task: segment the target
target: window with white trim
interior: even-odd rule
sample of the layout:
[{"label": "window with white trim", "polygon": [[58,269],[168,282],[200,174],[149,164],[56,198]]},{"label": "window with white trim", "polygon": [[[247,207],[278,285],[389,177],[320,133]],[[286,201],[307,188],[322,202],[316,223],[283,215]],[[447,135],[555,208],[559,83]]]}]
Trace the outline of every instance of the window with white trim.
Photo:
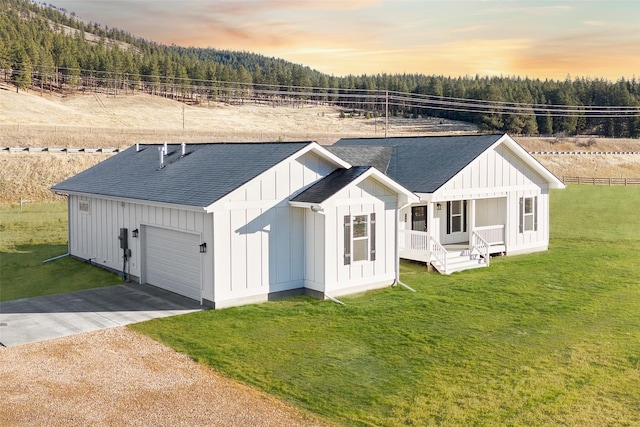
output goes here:
[{"label": "window with white trim", "polygon": [[456,201],[451,201],[447,202],[446,232],[447,234],[458,233],[467,231],[467,220],[466,216],[467,210],[467,201],[458,200]]},{"label": "window with white trim", "polygon": [[520,200],[520,213],[519,230],[521,233],[527,231],[537,231],[537,197],[521,197]]},{"label": "window with white trim", "polygon": [[349,215],[344,216],[344,265],[349,265],[353,262],[364,261],[375,261],[375,213],[367,215],[357,215],[353,216]]}]

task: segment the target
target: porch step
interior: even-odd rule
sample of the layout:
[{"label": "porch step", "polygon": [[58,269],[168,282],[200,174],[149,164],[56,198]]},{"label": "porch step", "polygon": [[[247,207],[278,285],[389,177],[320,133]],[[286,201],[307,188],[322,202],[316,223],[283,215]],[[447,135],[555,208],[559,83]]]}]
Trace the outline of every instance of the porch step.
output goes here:
[{"label": "porch step", "polygon": [[478,253],[472,252],[468,249],[459,250],[449,251],[447,254],[447,266],[446,271],[441,263],[435,260],[431,263],[441,274],[445,274],[447,275],[456,272],[470,269],[486,267],[487,265],[486,261]]}]

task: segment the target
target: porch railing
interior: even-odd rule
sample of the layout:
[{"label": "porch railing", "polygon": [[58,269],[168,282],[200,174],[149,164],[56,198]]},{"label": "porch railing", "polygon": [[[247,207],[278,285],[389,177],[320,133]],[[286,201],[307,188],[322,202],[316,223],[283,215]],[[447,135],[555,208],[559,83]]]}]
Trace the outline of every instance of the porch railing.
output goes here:
[{"label": "porch railing", "polygon": [[475,227],[474,232],[490,245],[504,245],[504,225],[492,225],[490,226]]},{"label": "porch railing", "polygon": [[443,271],[447,272],[447,251],[437,240],[432,237],[430,237],[431,252],[431,256],[437,260],[443,268]]},{"label": "porch railing", "polygon": [[477,250],[484,259],[487,266],[489,266],[490,262],[490,245],[481,235],[474,231],[472,235],[472,251]]},{"label": "porch railing", "polygon": [[400,230],[401,239],[400,240],[400,249],[407,249],[421,251],[428,251],[428,233],[419,231],[409,230]]}]

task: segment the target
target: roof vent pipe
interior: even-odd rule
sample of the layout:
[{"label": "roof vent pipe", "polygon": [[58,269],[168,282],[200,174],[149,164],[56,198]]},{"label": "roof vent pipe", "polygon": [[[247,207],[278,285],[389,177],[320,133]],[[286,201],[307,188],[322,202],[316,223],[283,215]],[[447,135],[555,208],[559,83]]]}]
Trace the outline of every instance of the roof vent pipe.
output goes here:
[{"label": "roof vent pipe", "polygon": [[181,157],[184,157],[186,154],[186,143],[182,142],[184,143],[181,143]]},{"label": "roof vent pipe", "polygon": [[164,166],[164,154],[165,156],[164,148],[162,147],[158,147],[159,155],[159,165],[158,170],[162,169]]},{"label": "roof vent pipe", "polygon": [[165,156],[168,155],[168,149],[167,142],[164,142],[164,154]]},{"label": "roof vent pipe", "polygon": [[136,152],[139,152],[140,150],[139,143],[136,143]]}]

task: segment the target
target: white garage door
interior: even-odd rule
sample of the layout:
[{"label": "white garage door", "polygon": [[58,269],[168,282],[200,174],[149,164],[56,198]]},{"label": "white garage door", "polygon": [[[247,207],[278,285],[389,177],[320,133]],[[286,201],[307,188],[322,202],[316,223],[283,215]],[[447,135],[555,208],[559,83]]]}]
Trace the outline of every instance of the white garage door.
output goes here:
[{"label": "white garage door", "polygon": [[145,266],[147,283],[197,300],[201,300],[201,277],[199,245],[201,240],[198,235],[154,227],[146,227],[145,240],[145,251],[146,261]]}]

